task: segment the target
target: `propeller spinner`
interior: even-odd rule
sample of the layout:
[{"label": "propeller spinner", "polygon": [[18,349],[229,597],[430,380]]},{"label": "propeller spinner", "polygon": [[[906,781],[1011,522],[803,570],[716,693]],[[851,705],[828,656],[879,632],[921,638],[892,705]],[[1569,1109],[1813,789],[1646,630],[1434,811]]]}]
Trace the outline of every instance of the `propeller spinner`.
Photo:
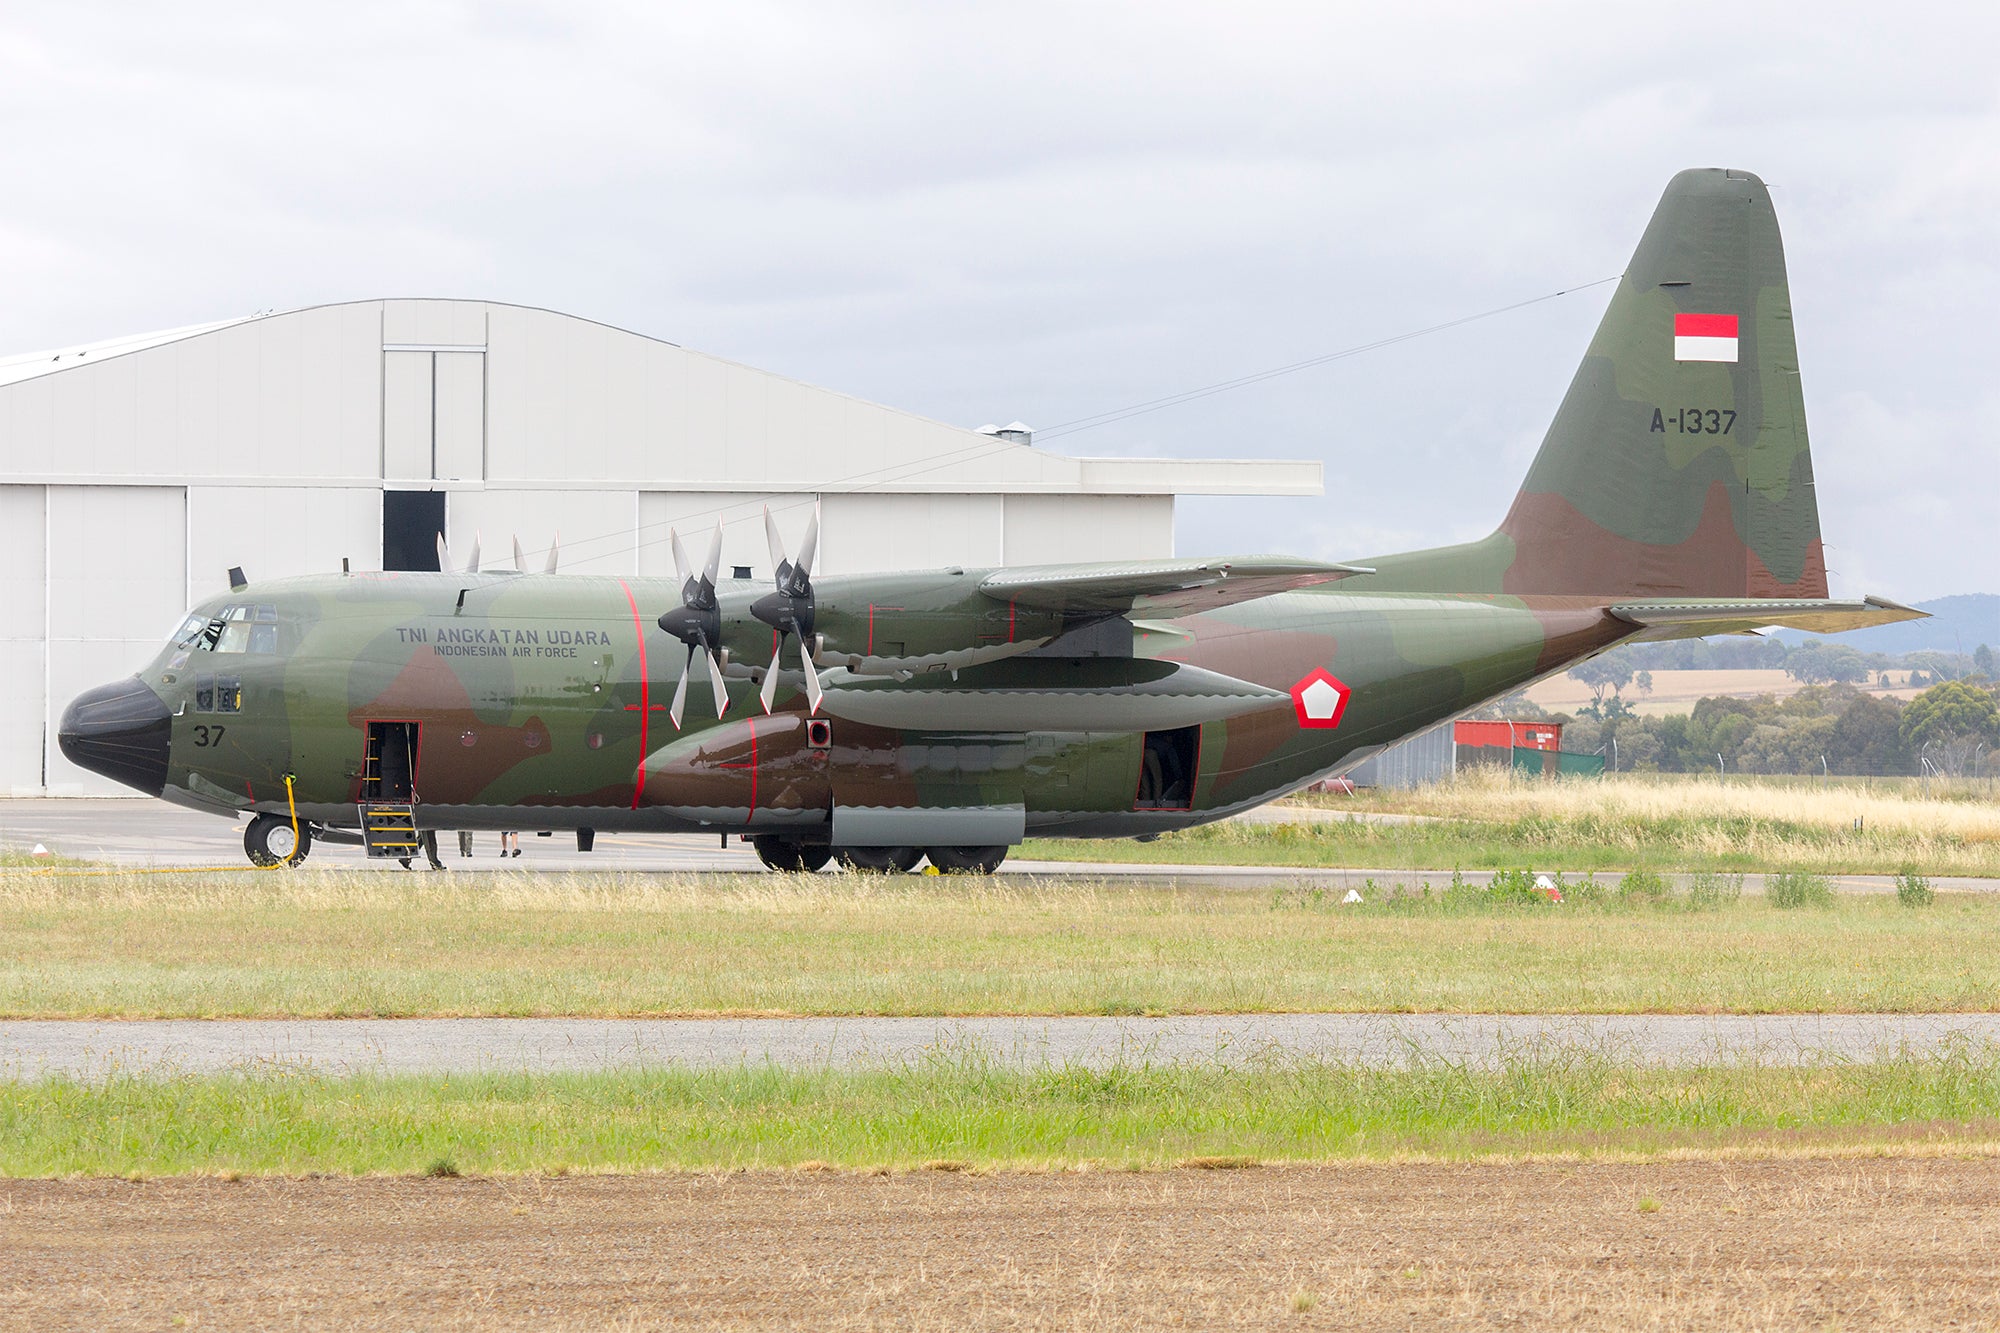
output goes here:
[{"label": "propeller spinner", "polygon": [[813,661],[813,628],[815,609],[811,576],[819,528],[820,510],[817,501],[795,560],[786,558],[783,542],[768,507],[763,510],[768,542],[776,574],[775,591],[757,600],[751,607],[752,616],[778,630],[772,661],[761,688],[760,698],[767,715],[772,709],[785,636],[789,634],[799,637],[801,662],[811,711],[817,713],[824,695]]},{"label": "propeller spinner", "polygon": [[718,520],[706,563],[698,577],[691,574],[687,554],[676,531],[670,531],[671,545],[682,592],[683,604],[659,617],[660,628],[687,645],[688,657],[671,702],[670,717],[677,730],[681,727],[688,682],[697,650],[701,650],[708,669],[718,719],[726,713],[729,702],[721,664],[721,618],[715,590],[722,550],[723,528]]}]

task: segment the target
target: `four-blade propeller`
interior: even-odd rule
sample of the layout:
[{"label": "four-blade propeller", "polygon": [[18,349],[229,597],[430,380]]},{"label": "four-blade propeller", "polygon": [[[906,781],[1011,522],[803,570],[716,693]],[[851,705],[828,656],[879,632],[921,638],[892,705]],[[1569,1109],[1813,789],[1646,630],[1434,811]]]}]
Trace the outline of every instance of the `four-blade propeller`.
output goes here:
[{"label": "four-blade propeller", "polygon": [[[449,544],[444,533],[440,531],[436,536],[436,547],[440,572],[457,572],[480,573],[481,545],[480,535],[476,533],[469,558],[463,571],[455,570]],[[518,552],[518,539],[516,545]]]},{"label": "four-blade propeller", "polygon": [[815,609],[811,576],[819,528],[820,508],[816,502],[796,559],[786,558],[783,541],[767,506],[763,512],[771,557],[776,571],[775,591],[757,600],[751,607],[752,616],[777,630],[772,661],[761,688],[760,699],[767,714],[772,711],[785,636],[796,635],[800,641],[800,655],[811,712],[818,713],[824,693],[813,662],[814,642],[813,629]]},{"label": "four-blade propeller", "polygon": [[722,554],[723,526],[718,520],[706,563],[698,577],[691,573],[687,555],[676,530],[669,533],[684,604],[659,617],[660,628],[685,644],[689,654],[671,702],[670,717],[677,730],[681,727],[688,682],[697,650],[701,650],[708,669],[718,719],[726,713],[729,701],[722,670],[721,617],[715,589]]}]

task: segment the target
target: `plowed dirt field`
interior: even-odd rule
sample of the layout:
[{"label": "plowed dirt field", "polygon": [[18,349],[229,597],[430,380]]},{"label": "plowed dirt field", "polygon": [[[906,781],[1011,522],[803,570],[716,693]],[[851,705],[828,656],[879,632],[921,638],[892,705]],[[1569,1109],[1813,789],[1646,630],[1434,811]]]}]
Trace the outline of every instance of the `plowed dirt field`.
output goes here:
[{"label": "plowed dirt field", "polygon": [[19,1180],[0,1182],[0,1328],[621,1328],[1532,1327],[1578,1328],[1987,1327],[2000,1319],[2000,1161],[1859,1159],[1681,1163],[1280,1167],[1117,1174],[982,1175],[936,1170],[881,1176],[818,1172],[497,1179]]}]

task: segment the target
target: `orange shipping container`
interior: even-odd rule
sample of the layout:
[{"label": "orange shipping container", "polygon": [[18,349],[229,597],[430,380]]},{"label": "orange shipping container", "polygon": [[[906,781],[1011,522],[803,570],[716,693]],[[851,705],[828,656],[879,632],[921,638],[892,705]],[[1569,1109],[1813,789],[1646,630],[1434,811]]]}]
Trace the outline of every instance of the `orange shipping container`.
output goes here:
[{"label": "orange shipping container", "polygon": [[1562,724],[1542,721],[1460,721],[1454,724],[1454,740],[1456,744],[1469,747],[1521,748],[1552,752],[1560,750]]}]

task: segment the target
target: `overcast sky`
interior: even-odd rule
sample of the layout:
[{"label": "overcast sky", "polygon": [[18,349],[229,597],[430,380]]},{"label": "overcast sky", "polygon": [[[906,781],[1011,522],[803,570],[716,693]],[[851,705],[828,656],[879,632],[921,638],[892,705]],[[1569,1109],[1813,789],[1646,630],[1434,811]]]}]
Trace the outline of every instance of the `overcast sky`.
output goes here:
[{"label": "overcast sky", "polygon": [[[1999,477],[2000,7],[1987,5],[1217,4],[364,4],[338,5],[6,6],[0,26],[0,353],[58,346],[268,309],[385,296],[473,297],[551,306],[965,426],[1022,418],[1042,428],[1593,281],[1620,272],[1667,178],[1684,166],[1746,167],[1771,182],[1784,229],[1834,590],[1915,599],[2000,588],[1991,555]],[[1179,549],[1353,557],[1481,535],[1503,514],[1607,299],[1602,287],[1232,393],[1045,442],[1064,453],[1324,459],[1326,498],[1182,500]]]}]

